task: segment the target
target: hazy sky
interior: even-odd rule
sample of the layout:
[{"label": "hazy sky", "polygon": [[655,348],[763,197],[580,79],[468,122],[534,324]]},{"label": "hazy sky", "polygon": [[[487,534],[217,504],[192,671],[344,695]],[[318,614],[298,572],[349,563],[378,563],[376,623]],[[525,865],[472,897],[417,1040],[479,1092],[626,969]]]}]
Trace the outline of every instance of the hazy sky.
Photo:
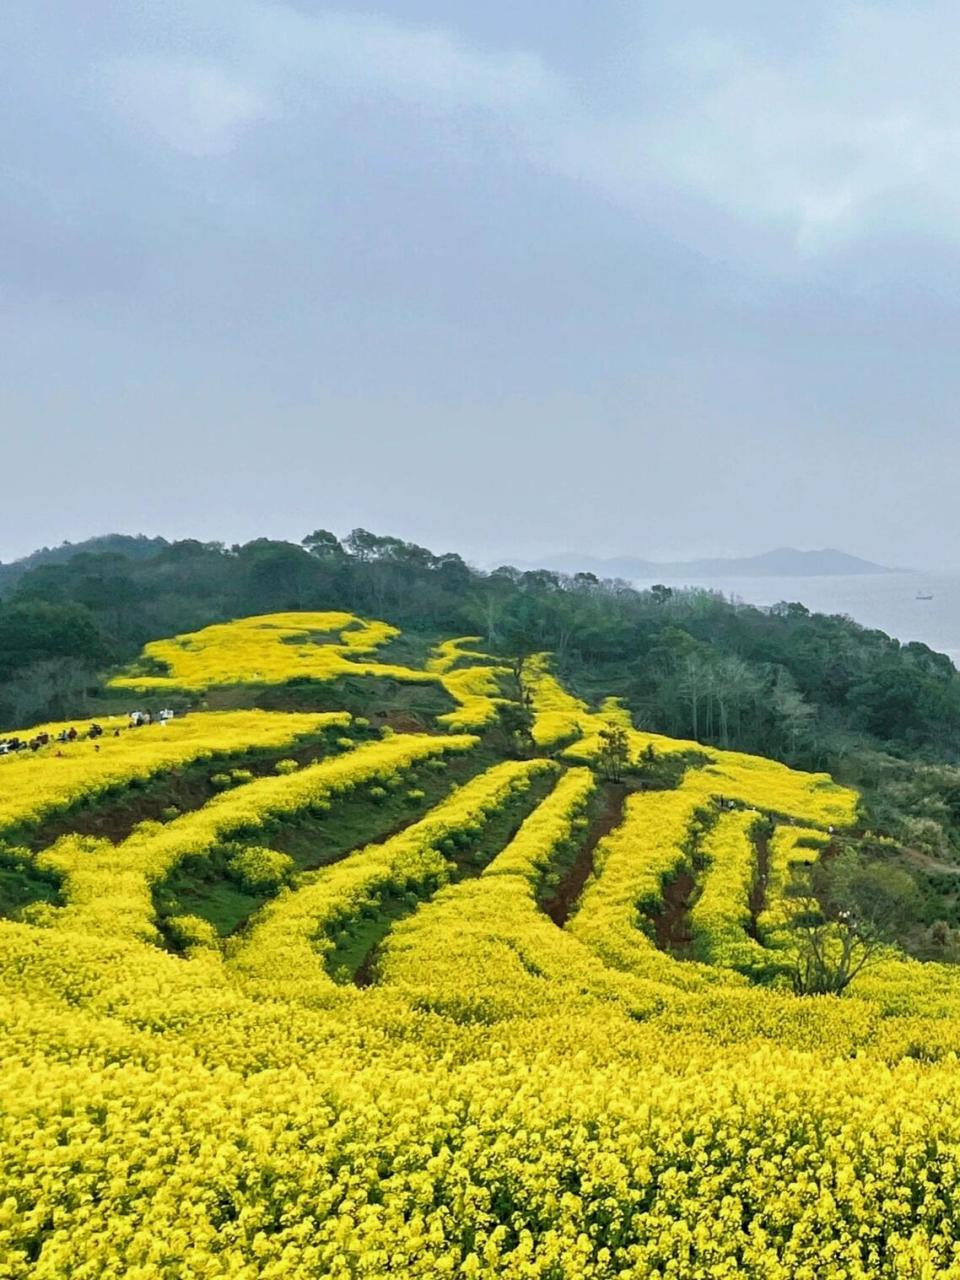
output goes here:
[{"label": "hazy sky", "polygon": [[960,351],[960,104],[956,68],[960,13],[956,3],[745,0],[380,0],[332,7],[309,0],[6,0],[0,49],[0,558],[107,529],[234,540],[364,526],[488,560],[567,549],[658,556],[832,545],[899,564],[960,565]]}]

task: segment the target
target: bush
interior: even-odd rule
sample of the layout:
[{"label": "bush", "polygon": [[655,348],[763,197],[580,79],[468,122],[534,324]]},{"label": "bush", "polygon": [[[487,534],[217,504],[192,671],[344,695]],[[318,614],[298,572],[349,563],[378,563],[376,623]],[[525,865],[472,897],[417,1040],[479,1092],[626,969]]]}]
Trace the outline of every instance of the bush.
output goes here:
[{"label": "bush", "polygon": [[246,769],[237,768],[230,771],[230,777],[235,785],[243,785],[252,781],[254,776],[252,772]]},{"label": "bush", "polygon": [[230,788],[233,784],[233,779],[229,773],[219,772],[210,777],[209,781],[211,786],[217,790],[225,790]]},{"label": "bush", "polygon": [[293,759],[288,758],[277,761],[274,767],[274,772],[279,775],[284,776],[295,773],[299,768],[299,763]]},{"label": "bush", "polygon": [[425,799],[425,793],[422,789],[416,788],[410,788],[406,793],[406,799],[408,803],[415,806]]},{"label": "bush", "polygon": [[172,821],[180,816],[181,810],[175,805],[168,805],[161,812],[161,817],[165,823]]},{"label": "bush", "polygon": [[173,944],[179,948],[187,951],[197,948],[217,948],[219,944],[219,937],[213,925],[200,917],[188,914],[168,918],[166,922],[166,931]]},{"label": "bush", "polygon": [[369,797],[374,803],[381,804],[388,798],[388,791],[382,786],[377,785],[371,788],[369,792]]},{"label": "bush", "polygon": [[42,928],[52,928],[57,923],[60,912],[59,908],[48,902],[40,901],[34,901],[23,906],[19,913],[19,918],[21,922]]},{"label": "bush", "polygon": [[244,891],[255,893],[273,890],[280,887],[289,877],[295,866],[293,859],[286,854],[263,846],[248,846],[234,850],[227,863],[228,874],[239,883]]}]

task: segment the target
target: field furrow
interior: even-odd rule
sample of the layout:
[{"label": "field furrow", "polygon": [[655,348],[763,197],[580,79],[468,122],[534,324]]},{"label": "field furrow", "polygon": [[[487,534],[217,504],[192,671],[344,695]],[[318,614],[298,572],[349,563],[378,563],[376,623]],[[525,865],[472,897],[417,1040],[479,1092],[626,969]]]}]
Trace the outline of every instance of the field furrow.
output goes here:
[{"label": "field furrow", "polygon": [[[364,916],[377,923],[383,919],[384,899],[396,900],[408,894],[411,907],[450,878],[457,848],[466,848],[481,835],[485,822],[514,796],[528,790],[535,776],[551,769],[544,761],[529,761],[498,764],[452,794],[421,821],[386,843],[365,848],[270,903],[231,955],[231,965],[239,976],[284,992],[291,998],[316,995],[335,987],[325,957],[337,948],[338,935]],[[366,949],[357,958],[357,968],[363,960]]]}]

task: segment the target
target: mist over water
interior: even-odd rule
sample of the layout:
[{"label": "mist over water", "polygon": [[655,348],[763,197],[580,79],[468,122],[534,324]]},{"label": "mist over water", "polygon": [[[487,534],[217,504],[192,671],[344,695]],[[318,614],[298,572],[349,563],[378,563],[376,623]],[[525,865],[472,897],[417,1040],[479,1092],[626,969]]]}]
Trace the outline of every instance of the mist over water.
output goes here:
[{"label": "mist over water", "polygon": [[[800,602],[813,612],[829,614],[846,614],[865,627],[880,629],[904,642],[921,641],[937,651],[946,653],[960,666],[960,574],[906,572],[872,575],[805,577],[733,577],[706,581],[702,580],[661,578],[668,586],[694,586],[721,592],[727,597],[766,607],[781,601]],[[649,587],[651,581],[638,579],[636,586]],[[917,600],[917,592],[934,597],[928,600]]]}]

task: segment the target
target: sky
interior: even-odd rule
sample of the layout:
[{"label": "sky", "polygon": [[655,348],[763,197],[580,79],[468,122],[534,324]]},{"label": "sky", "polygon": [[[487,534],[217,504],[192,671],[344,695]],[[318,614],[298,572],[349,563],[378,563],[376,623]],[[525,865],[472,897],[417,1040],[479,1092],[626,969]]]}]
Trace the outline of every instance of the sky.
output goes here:
[{"label": "sky", "polygon": [[955,88],[960,12],[954,3],[745,0],[382,0],[332,6],[308,0],[6,0],[0,69],[0,559],[108,530],[234,541],[364,527],[488,563],[565,551],[658,558],[758,552],[777,545],[836,546],[886,563],[960,569],[960,429],[960,97]]}]

